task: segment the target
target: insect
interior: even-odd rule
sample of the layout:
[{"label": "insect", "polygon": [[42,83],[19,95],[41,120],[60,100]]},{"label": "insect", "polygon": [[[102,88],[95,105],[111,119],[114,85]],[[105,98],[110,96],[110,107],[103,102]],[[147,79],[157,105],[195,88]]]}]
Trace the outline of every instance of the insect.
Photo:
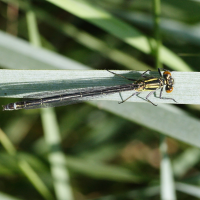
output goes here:
[{"label": "insect", "polygon": [[[34,99],[26,100],[8,104],[3,106],[3,111],[9,111],[23,109],[34,109],[39,108],[54,107],[67,105],[77,103],[95,98],[104,95],[106,95],[126,91],[132,91],[130,90],[136,91],[132,95],[127,98],[119,103],[123,103],[136,94],[138,96],[141,92],[146,91],[150,91],[150,93],[146,96],[146,100],[155,106],[158,106],[152,102],[149,97],[159,89],[161,88],[159,98],[162,99],[166,99],[171,100],[177,103],[175,99],[171,98],[163,97],[162,95],[164,86],[167,93],[171,93],[173,90],[174,79],[173,79],[170,71],[158,67],[158,71],[160,76],[159,78],[147,76],[146,73],[151,70],[148,70],[141,74],[141,78],[137,80],[125,77],[121,75],[108,70],[107,71],[113,74],[126,79],[133,83],[128,84],[112,86],[104,87],[98,87],[82,89],[77,89],[70,92],[65,91],[61,93],[55,92],[56,93],[51,93],[46,96],[43,94],[36,95]],[[161,70],[164,71],[162,76]]]}]

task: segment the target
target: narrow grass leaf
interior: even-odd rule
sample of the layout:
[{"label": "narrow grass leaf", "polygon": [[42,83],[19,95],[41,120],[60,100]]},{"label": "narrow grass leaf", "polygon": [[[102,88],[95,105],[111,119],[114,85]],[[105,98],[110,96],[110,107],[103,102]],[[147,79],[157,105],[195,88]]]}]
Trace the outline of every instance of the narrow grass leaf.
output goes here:
[{"label": "narrow grass leaf", "polygon": [[78,63],[77,62],[53,52],[44,49],[31,46],[30,43],[27,42],[23,40],[0,31],[0,65],[5,68],[16,69],[87,69],[87,67],[82,64]]},{"label": "narrow grass leaf", "polygon": [[174,185],[173,174],[170,160],[167,153],[167,144],[165,138],[165,136],[161,136],[160,150],[161,154],[161,185],[161,199],[164,200],[168,200],[168,199],[172,200],[176,200],[175,187]]},{"label": "narrow grass leaf", "polygon": [[104,164],[100,162],[79,158],[75,158],[67,156],[66,158],[66,162],[68,166],[71,170],[75,170],[75,171],[85,175],[100,179],[110,180],[124,182],[139,182],[143,180],[147,180],[149,178],[147,177],[143,177],[140,175],[135,174],[131,171],[122,167],[113,166]]},{"label": "narrow grass leaf", "polygon": [[12,197],[12,196],[5,194],[1,192],[0,193],[0,199],[3,200],[23,200],[20,198]]},{"label": "narrow grass leaf", "polygon": [[49,161],[51,165],[51,170],[55,189],[56,195],[58,200],[62,200],[64,199],[69,200],[73,200],[73,197],[70,184],[70,179],[68,171],[66,167],[66,161],[60,145],[61,141],[60,135],[58,127],[56,117],[52,107],[47,109],[42,109],[41,112],[42,121],[45,135],[45,139],[48,145],[50,151],[49,154]]},{"label": "narrow grass leaf", "polygon": [[188,148],[181,154],[174,159],[172,164],[173,164],[174,173],[176,177],[180,177],[187,173],[189,169],[190,170],[193,167],[198,163],[199,163],[200,157],[200,150],[196,148]]},{"label": "narrow grass leaf", "polygon": [[190,185],[185,183],[177,182],[176,185],[176,189],[179,191],[195,197],[198,198],[200,198],[200,190],[199,186]]}]

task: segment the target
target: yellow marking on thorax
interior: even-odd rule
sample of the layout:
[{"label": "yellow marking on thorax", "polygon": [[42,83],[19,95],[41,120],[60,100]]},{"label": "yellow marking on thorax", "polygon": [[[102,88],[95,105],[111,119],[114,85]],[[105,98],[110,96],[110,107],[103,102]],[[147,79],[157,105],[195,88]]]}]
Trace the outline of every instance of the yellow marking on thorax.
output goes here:
[{"label": "yellow marking on thorax", "polygon": [[137,89],[134,89],[139,92],[146,91],[151,91],[155,89],[156,90],[158,88],[162,87],[162,81],[161,83],[160,79],[156,78],[151,78],[144,80],[140,80],[135,83],[139,85]]}]

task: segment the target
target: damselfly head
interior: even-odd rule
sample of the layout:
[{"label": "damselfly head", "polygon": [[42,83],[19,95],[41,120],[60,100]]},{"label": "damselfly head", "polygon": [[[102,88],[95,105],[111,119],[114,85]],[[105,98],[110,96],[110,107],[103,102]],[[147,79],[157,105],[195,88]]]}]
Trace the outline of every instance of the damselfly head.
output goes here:
[{"label": "damselfly head", "polygon": [[163,74],[163,76],[165,80],[166,88],[165,88],[167,93],[171,93],[173,90],[174,79],[172,77],[170,72],[169,71],[165,71]]}]

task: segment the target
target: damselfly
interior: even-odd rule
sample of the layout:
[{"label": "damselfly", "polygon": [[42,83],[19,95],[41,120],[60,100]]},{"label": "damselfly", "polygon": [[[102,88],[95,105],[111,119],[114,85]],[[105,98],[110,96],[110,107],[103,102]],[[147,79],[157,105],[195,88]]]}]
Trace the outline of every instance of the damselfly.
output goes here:
[{"label": "damselfly", "polygon": [[[128,84],[120,85],[105,87],[98,87],[82,89],[77,89],[70,92],[58,93],[60,92],[51,93],[46,96],[40,93],[38,95],[31,97],[35,99],[26,100],[18,102],[8,104],[3,106],[3,110],[8,110],[31,109],[62,106],[72,104],[92,99],[100,96],[105,95],[126,91],[132,91],[130,90],[136,91],[132,95],[118,103],[122,103],[126,101],[134,95],[138,96],[141,92],[146,91],[150,91],[150,93],[146,96],[146,100],[155,106],[157,106],[148,98],[159,89],[161,89],[159,99],[166,99],[171,100],[177,103],[173,98],[162,97],[163,90],[164,86],[167,93],[171,93],[173,90],[174,79],[172,77],[170,71],[160,68],[158,70],[160,77],[158,78],[150,76],[146,76],[146,73],[151,70],[146,71],[140,76],[143,77],[137,80],[125,77],[119,74],[117,74],[108,70],[107,71],[113,74],[126,79],[133,83]],[[163,74],[162,75],[161,70],[164,70]]]}]

